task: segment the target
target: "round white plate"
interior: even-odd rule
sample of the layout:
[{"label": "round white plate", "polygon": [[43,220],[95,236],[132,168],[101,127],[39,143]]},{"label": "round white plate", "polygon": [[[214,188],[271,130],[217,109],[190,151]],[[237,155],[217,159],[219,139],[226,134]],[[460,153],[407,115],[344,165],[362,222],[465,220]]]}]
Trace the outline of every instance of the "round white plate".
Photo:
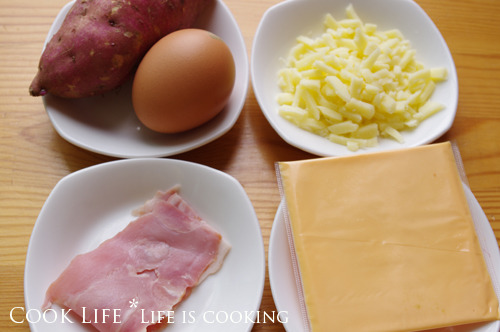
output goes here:
[{"label": "round white plate", "polygon": [[[278,311],[287,313],[288,320],[284,324],[285,329],[290,332],[301,332],[306,331],[305,324],[300,307],[297,286],[295,280],[284,217],[283,202],[279,205],[271,231],[268,253],[268,258],[270,285],[275,303]],[[478,238],[485,257],[486,263],[494,284],[496,293],[500,301],[500,255],[497,242],[488,220],[481,207],[468,187],[464,184],[464,189],[469,206],[473,217]],[[500,321],[495,321],[489,323],[439,329],[434,331],[439,332],[498,332],[500,328]]]},{"label": "round white plate", "polygon": [[[259,224],[251,202],[239,182],[229,175],[203,165],[177,160],[153,158],[138,158],[109,162],[78,171],[63,178],[54,188],[44,205],[34,226],[27,253],[25,272],[25,291],[26,313],[31,309],[40,310],[47,288],[60,274],[75,255],[91,251],[108,238],[112,237],[134,219],[130,212],[154,196],[157,190],[165,190],[177,184],[181,186],[179,193],[190,205],[232,245],[231,249],[218,272],[210,276],[192,291],[191,295],[175,309],[180,313],[173,325],[169,325],[167,331],[250,331],[253,324],[252,320],[238,318],[240,313],[257,312],[260,305],[265,279],[265,253]],[[73,324],[61,323],[60,318],[54,323],[39,322],[29,324],[32,332],[66,332],[87,331],[76,319]],[[234,312],[231,320],[227,316]]]},{"label": "round white plate", "polygon": [[[289,0],[277,4],[266,11],[259,24],[253,42],[251,60],[251,73],[254,92],[263,113],[274,130],[288,143],[307,152],[322,156],[339,156],[417,146],[431,142],[443,135],[451,126],[455,117],[458,99],[458,83],[455,65],[447,45],[436,26],[426,13],[413,0],[336,0]],[[346,6],[353,5],[356,12],[364,22],[376,24],[379,30],[399,29],[415,50],[417,59],[427,67],[444,67],[449,71],[447,80],[438,84],[431,99],[445,105],[445,109],[422,122],[415,130],[402,132],[406,143],[402,144],[390,139],[380,139],[377,147],[361,149],[356,152],[349,151],[345,146],[336,144],[324,138],[299,128],[279,115],[276,97],[280,91],[278,84],[278,72],[283,66],[283,61],[299,35],[317,36],[322,30],[322,22],[326,13],[332,14],[335,19],[344,19]]]},{"label": "round white plate", "polygon": [[[190,131],[178,134],[164,134],[153,132],[142,125],[136,116],[131,101],[131,92],[132,80],[128,81],[120,89],[99,96],[77,99],[65,99],[47,95],[42,97],[46,111],[55,130],[66,140],[75,145],[90,151],[119,158],[158,157],[174,155],[194,149],[210,142],[220,137],[230,130],[240,115],[246,98],[249,80],[248,58],[245,43],[237,22],[228,8],[222,0],[216,0],[212,6],[207,9],[197,23],[196,27],[208,30],[221,37],[230,48],[235,61],[236,71],[235,83],[232,94],[227,104],[220,114],[207,123]],[[50,30],[45,43],[57,32],[64,18],[74,2],[73,1],[64,6],[56,18]]]}]

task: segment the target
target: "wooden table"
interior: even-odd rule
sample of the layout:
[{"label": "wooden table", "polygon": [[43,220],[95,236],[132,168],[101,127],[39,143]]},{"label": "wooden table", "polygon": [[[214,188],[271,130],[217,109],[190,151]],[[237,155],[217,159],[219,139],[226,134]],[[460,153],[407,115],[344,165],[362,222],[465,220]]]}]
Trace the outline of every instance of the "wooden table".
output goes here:
[{"label": "wooden table", "polygon": [[[28,323],[16,324],[8,316],[13,307],[24,307],[23,286],[24,261],[32,228],[44,202],[56,183],[65,175],[89,166],[111,161],[113,158],[86,151],[67,142],[54,131],[40,99],[28,96],[28,87],[35,73],[44,40],[52,21],[67,0],[0,0],[0,296],[0,331],[29,331]],[[471,188],[489,220],[498,240],[500,233],[500,0],[419,0],[417,1],[435,22],[449,45],[457,67],[459,82],[459,99],[457,116],[453,126],[439,141],[452,140],[458,144]],[[264,117],[250,88],[241,116],[232,130],[218,140],[195,150],[171,157],[207,165],[225,172],[239,180],[253,204],[260,222],[266,254],[273,220],[280,199],[273,166],[274,161],[303,159],[314,157],[287,144],[275,133]],[[249,57],[255,31],[263,13],[279,0],[225,0],[243,31]],[[276,310],[267,276],[260,311],[269,312]],[[261,323],[254,326],[253,331],[285,331],[280,323]]]}]

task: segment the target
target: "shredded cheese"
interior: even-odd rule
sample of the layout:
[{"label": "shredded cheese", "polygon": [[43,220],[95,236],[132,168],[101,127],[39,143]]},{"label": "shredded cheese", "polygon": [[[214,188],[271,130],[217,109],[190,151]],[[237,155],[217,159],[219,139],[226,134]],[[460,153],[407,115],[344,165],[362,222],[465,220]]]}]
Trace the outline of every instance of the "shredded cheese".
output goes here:
[{"label": "shredded cheese", "polygon": [[443,109],[444,106],[430,99],[438,83],[447,79],[447,68],[426,68],[416,58],[416,52],[398,29],[379,31],[376,25],[362,22],[351,4],[346,9],[346,19],[337,20],[327,13],[323,22],[324,31],[320,36],[313,38],[302,35],[297,38],[297,43],[291,50],[285,61],[285,67],[278,72],[278,82],[281,92],[277,97],[278,111],[281,116],[301,128],[327,138],[333,142],[344,145],[350,150],[355,151],[361,148],[377,146],[379,137],[390,138],[402,143],[404,139],[401,131],[415,128],[424,120]]}]

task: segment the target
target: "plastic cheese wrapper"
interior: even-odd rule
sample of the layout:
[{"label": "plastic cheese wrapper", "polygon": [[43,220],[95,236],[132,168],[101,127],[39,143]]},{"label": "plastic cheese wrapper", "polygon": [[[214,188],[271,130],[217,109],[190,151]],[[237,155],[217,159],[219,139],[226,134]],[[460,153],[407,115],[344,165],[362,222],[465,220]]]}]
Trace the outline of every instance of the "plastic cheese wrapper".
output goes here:
[{"label": "plastic cheese wrapper", "polygon": [[476,234],[474,223],[464,191],[464,186],[451,143],[446,142],[417,147],[343,157],[326,157],[306,160],[277,163],[278,180],[285,207],[285,218],[300,299],[304,315],[305,330],[314,332],[415,331],[498,320],[499,314],[498,292],[500,285],[493,283]]}]

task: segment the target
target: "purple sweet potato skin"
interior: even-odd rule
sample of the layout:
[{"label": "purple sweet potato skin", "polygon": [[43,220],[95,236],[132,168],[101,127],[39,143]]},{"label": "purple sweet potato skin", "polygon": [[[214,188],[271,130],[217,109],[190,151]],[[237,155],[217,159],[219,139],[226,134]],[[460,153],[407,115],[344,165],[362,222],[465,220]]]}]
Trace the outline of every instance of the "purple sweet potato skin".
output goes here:
[{"label": "purple sweet potato skin", "polygon": [[58,31],[47,44],[41,56],[37,73],[30,86],[29,91],[31,95],[38,96],[48,94],[66,98],[82,98],[110,91],[124,83],[140,60],[151,46],[164,36],[173,31],[193,26],[199,16],[212,0],[77,0],[70,10]]}]

